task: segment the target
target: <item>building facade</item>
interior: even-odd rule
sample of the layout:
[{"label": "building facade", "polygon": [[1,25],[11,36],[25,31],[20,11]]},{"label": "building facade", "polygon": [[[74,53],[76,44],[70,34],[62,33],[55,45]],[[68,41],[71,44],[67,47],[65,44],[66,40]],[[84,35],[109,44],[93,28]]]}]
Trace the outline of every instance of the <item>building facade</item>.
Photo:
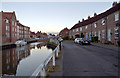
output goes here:
[{"label": "building facade", "polygon": [[89,15],[87,20],[84,20],[83,18],[82,22],[79,22],[73,26],[70,30],[70,35],[69,33],[70,38],[75,38],[79,36],[80,38],[82,32],[84,36],[84,37],[90,40],[91,40],[92,37],[98,37],[98,40],[103,43],[108,42],[110,42],[114,44],[117,44],[117,42],[120,38],[120,3],[118,3],[108,10],[98,15],[95,13],[94,12],[94,17],[90,17]]},{"label": "building facade", "polygon": [[15,14],[15,12],[2,12],[4,11],[0,12],[1,18],[0,17],[1,21],[0,21],[2,24],[1,23],[0,28],[2,28],[2,32],[0,34],[1,34],[0,37],[2,41],[2,44],[13,43],[18,40],[22,38],[24,38],[28,40],[29,40],[30,34],[30,27],[25,26],[19,23],[19,20],[18,22]]},{"label": "building facade", "polygon": [[64,38],[68,37],[69,39],[69,29],[68,28],[64,28],[64,29],[60,31],[59,36],[63,37]]}]

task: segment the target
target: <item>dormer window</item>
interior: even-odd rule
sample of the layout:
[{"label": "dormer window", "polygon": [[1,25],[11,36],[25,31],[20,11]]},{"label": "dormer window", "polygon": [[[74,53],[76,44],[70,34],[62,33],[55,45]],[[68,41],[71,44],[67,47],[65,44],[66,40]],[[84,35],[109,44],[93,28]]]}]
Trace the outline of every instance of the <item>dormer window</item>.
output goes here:
[{"label": "dormer window", "polygon": [[88,29],[88,26],[84,27],[87,29]]},{"label": "dormer window", "polygon": [[103,18],[101,23],[103,24],[101,25],[105,25],[105,20]]},{"label": "dormer window", "polygon": [[97,23],[94,23],[94,27],[96,28],[97,27]]}]

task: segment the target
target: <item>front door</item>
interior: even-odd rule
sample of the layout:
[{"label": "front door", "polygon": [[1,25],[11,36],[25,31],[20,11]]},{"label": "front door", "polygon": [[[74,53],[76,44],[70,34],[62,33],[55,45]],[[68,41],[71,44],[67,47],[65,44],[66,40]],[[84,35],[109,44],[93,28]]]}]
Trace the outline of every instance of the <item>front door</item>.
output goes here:
[{"label": "front door", "polygon": [[98,40],[100,40],[100,30],[98,33]]},{"label": "front door", "polygon": [[108,41],[111,41],[111,29],[108,29]]}]

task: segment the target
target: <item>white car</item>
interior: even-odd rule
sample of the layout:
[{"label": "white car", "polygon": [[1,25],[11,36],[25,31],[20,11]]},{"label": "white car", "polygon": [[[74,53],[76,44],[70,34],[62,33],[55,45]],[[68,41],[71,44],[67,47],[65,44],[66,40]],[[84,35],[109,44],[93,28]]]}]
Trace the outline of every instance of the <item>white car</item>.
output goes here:
[{"label": "white car", "polygon": [[73,41],[76,43],[79,43],[81,38],[77,38]]}]

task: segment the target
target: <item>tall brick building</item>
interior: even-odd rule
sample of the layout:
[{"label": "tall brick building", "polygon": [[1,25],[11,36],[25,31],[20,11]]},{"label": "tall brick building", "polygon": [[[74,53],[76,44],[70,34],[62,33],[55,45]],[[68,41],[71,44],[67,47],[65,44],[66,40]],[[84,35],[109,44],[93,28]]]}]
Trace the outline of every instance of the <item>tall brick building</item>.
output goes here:
[{"label": "tall brick building", "polygon": [[116,4],[113,4],[113,7],[102,13],[98,15],[95,13],[94,12],[94,17],[92,17],[88,16],[88,19],[84,20],[83,18],[81,23],[80,21],[71,28],[69,34],[70,38],[75,38],[77,36],[81,36],[81,33],[83,33],[85,38],[89,38],[87,39],[91,40],[91,37],[98,37],[98,40],[103,43],[108,42],[110,42],[114,44],[117,44],[117,42],[120,38],[120,3]]},{"label": "tall brick building", "polygon": [[1,20],[0,23],[1,23],[0,28],[2,28],[2,31],[0,33],[0,37],[2,41],[2,44],[13,43],[18,40],[23,38],[29,40],[30,32],[30,27],[25,26],[19,23],[19,20],[18,22],[15,14],[15,12],[2,12],[4,11],[0,12],[0,17],[1,15],[0,20]]}]

